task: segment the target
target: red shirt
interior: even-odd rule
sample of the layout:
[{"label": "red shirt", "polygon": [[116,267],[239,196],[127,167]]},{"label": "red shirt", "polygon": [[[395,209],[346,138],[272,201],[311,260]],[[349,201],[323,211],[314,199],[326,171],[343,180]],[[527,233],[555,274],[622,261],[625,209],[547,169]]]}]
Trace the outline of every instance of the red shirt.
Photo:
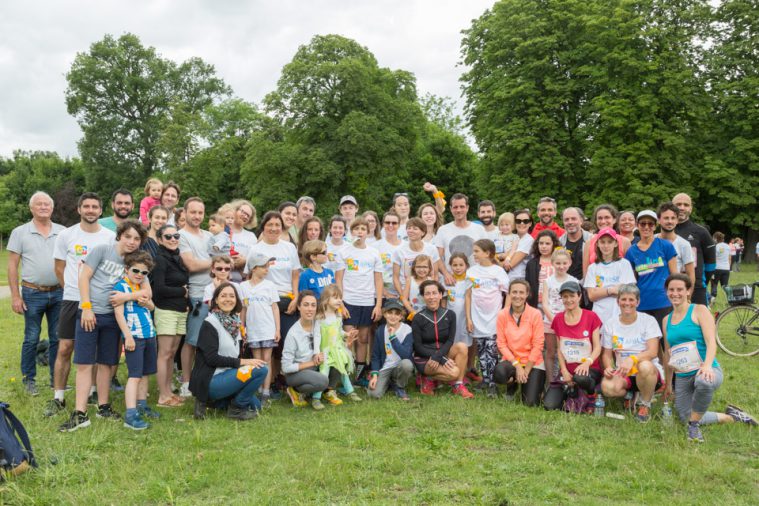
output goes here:
[{"label": "red shirt", "polygon": [[[565,312],[557,313],[552,323],[551,327],[557,337],[559,349],[563,355],[569,372],[573,375],[576,368],[582,363],[583,359],[591,359],[592,347],[592,333],[603,325],[596,312],[582,309],[582,315],[578,323],[574,325],[569,325],[564,321]],[[598,358],[591,364],[591,368],[601,371]]]},{"label": "red shirt", "polygon": [[543,226],[542,222],[538,222],[531,233],[531,235],[535,240],[540,232],[544,230],[551,230],[559,237],[565,234],[565,230],[559,226],[554,220],[549,226]]}]

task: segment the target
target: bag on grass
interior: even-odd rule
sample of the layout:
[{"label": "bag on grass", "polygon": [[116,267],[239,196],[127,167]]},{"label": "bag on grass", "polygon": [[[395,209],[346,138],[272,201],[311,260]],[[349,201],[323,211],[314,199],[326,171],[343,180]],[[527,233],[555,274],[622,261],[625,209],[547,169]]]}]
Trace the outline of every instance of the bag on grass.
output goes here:
[{"label": "bag on grass", "polygon": [[5,473],[15,476],[27,471],[32,467],[37,467],[27,431],[19,420],[9,409],[9,404],[0,402],[0,481],[4,480]]},{"label": "bag on grass", "polygon": [[591,412],[594,406],[596,395],[588,395],[582,388],[577,388],[575,397],[571,397],[567,398],[564,405],[564,409],[566,412],[578,414],[586,414]]},{"label": "bag on grass", "polygon": [[48,354],[49,350],[49,340],[40,340],[38,343],[36,353],[36,361],[37,365],[44,366],[49,366],[49,358]]}]

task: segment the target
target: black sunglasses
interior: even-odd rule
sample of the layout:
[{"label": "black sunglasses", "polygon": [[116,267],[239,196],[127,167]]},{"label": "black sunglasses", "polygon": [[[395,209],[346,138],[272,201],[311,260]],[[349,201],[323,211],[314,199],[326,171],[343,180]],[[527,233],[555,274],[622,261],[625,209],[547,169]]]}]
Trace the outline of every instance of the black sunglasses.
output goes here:
[{"label": "black sunglasses", "polygon": [[397,221],[384,221],[384,224],[387,225],[398,226],[399,224],[399,222]]},{"label": "black sunglasses", "polygon": [[518,224],[529,224],[533,221],[530,219],[515,219],[515,223]]},{"label": "black sunglasses", "polygon": [[143,270],[145,271],[135,268],[131,268],[130,270],[133,274],[137,274],[148,275],[150,271],[146,270]]},{"label": "black sunglasses", "polygon": [[216,267],[215,266],[214,271],[221,272],[227,272],[231,271],[231,267]]},{"label": "black sunglasses", "polygon": [[163,234],[164,241],[165,240],[169,240],[173,238],[174,239],[179,240],[181,236],[179,233],[176,233],[172,234]]}]

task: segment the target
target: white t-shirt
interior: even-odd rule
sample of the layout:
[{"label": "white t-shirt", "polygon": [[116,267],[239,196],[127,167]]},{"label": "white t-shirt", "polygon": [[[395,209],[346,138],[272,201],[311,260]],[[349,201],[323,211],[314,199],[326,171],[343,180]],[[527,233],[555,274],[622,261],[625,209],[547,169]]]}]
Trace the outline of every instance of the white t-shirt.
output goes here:
[{"label": "white t-shirt", "polygon": [[566,277],[563,281],[559,281],[554,273],[547,278],[545,282],[548,288],[548,301],[543,300],[542,303],[543,307],[548,307],[554,316],[560,312],[566,311],[559,291],[562,284],[569,281],[579,282],[574,276],[568,275]]},{"label": "white t-shirt", "polygon": [[492,338],[496,333],[496,322],[497,316],[502,307],[503,302],[502,293],[508,292],[509,282],[509,277],[503,268],[497,265],[491,265],[487,267],[475,265],[467,270],[466,276],[472,292],[471,316],[474,328],[473,337],[483,337]]},{"label": "white t-shirt", "polygon": [[[402,241],[408,241],[408,237],[406,229],[406,224],[405,223],[401,224],[400,223],[397,233],[397,237]],[[381,231],[381,235],[382,239],[386,239],[386,236],[384,228]]]},{"label": "white t-shirt", "polygon": [[339,265],[338,270],[344,270],[342,285],[344,303],[356,306],[374,306],[376,297],[374,274],[383,272],[382,262],[378,251],[372,247],[358,248],[352,244],[341,250],[338,256]]},{"label": "white t-shirt", "polygon": [[58,233],[55,241],[53,257],[57,260],[65,260],[66,264],[64,270],[64,285],[63,300],[74,301],[80,301],[80,294],[78,284],[79,269],[87,254],[96,246],[103,244],[111,244],[115,239],[115,232],[101,226],[99,231],[92,233],[84,232],[78,223]]},{"label": "white t-shirt", "polygon": [[[653,339],[659,340],[662,334],[656,319],[648,314],[638,312],[636,321],[629,325],[622,324],[617,316],[604,324],[602,330],[602,347],[613,350],[616,364],[628,356],[639,354],[647,349],[647,341]],[[657,357],[651,361],[659,371],[660,375],[664,379],[664,373]]]},{"label": "white t-shirt", "polygon": [[[280,296],[284,296],[293,293],[292,272],[301,270],[298,254],[295,245],[287,241],[279,240],[276,244],[270,245],[263,241],[257,242],[251,249],[249,253],[248,258],[257,252],[275,259],[270,264],[268,273],[266,279],[270,280],[275,286]],[[248,271],[248,266],[246,261],[246,274]]]},{"label": "white t-shirt", "polygon": [[531,249],[534,241],[531,235],[527,233],[519,239],[516,251],[526,254],[524,258],[518,265],[513,265],[509,275],[510,279],[524,278],[526,274],[526,266],[530,258]]},{"label": "white t-shirt", "polygon": [[513,234],[504,235],[499,233],[494,240],[493,238],[496,249],[496,254],[506,254],[510,253],[514,242],[518,242],[519,238],[517,234],[511,233]]},{"label": "white t-shirt", "polygon": [[[630,262],[626,258],[621,258],[616,261],[608,263],[600,262],[591,263],[588,268],[583,285],[586,288],[601,288],[624,284],[636,283],[636,279]],[[620,312],[616,296],[608,296],[597,300],[593,304],[593,310],[599,317],[604,324],[619,316]]]},{"label": "white t-shirt", "polygon": [[339,263],[338,257],[340,252],[351,243],[345,241],[340,245],[334,245],[329,239],[326,241],[327,247],[327,253],[328,261],[322,266],[333,271],[334,272],[338,271]]},{"label": "white t-shirt", "polygon": [[676,236],[675,240],[671,241],[677,253],[677,268],[678,272],[683,273],[685,272],[685,265],[692,263],[694,263],[694,253],[689,241],[680,236]]},{"label": "white t-shirt", "polygon": [[470,265],[474,265],[473,252],[473,245],[476,240],[489,238],[483,226],[477,223],[469,222],[467,227],[463,228],[457,227],[453,221],[444,225],[439,228],[435,237],[434,242],[435,246],[442,249],[444,253],[444,262],[447,269],[451,255],[460,252],[465,254],[469,259]]},{"label": "white t-shirt", "polygon": [[393,245],[383,239],[371,245],[379,252],[383,270],[382,274],[384,287],[383,296],[386,298],[398,298],[399,296],[393,285],[393,253],[404,245],[404,241],[397,245]]},{"label": "white t-shirt", "polygon": [[240,232],[234,232],[231,234],[231,238],[234,249],[242,258],[247,258],[251,249],[258,241],[256,235],[252,232],[244,229]]},{"label": "white t-shirt", "polygon": [[[385,326],[384,339],[386,358],[381,370],[387,370],[395,367],[402,361],[401,357],[397,354],[393,348],[389,338],[390,334],[387,326]],[[399,327],[395,334],[397,340],[402,343],[407,339],[411,339],[411,327],[402,321]]]},{"label": "white t-shirt", "polygon": [[447,292],[447,308],[453,311],[456,316],[456,340],[457,342],[467,335],[466,324],[465,301],[466,292],[471,284],[466,277],[462,280],[458,281],[452,286],[446,286]]},{"label": "white t-shirt", "polygon": [[[716,262],[716,270],[730,270],[730,248],[726,243],[722,242],[717,244],[715,248]],[[757,247],[759,252],[759,242]]]},{"label": "white t-shirt", "polygon": [[411,270],[411,266],[415,258],[420,255],[424,254],[430,257],[432,261],[433,267],[440,257],[438,250],[435,246],[429,243],[423,243],[422,251],[413,251],[408,243],[404,243],[393,252],[392,263],[400,266],[400,280],[401,286],[405,286],[405,281],[410,274]]},{"label": "white t-shirt", "polygon": [[501,235],[499,230],[498,227],[496,227],[488,231],[483,225],[483,229],[485,232],[485,238],[489,239],[495,242]]},{"label": "white t-shirt", "polygon": [[252,285],[249,281],[242,283],[239,290],[243,304],[247,308],[245,325],[247,332],[247,340],[250,342],[271,340],[275,339],[276,327],[272,305],[279,302],[279,295],[275,286],[271,281],[265,279],[256,285]]},{"label": "white t-shirt", "polygon": [[[202,300],[205,304],[210,304],[213,297],[213,293],[215,292],[216,286],[213,281],[207,285],[204,289]],[[239,297],[242,297],[242,294],[240,290],[240,286],[237,282],[229,281],[234,287],[237,292]]]}]

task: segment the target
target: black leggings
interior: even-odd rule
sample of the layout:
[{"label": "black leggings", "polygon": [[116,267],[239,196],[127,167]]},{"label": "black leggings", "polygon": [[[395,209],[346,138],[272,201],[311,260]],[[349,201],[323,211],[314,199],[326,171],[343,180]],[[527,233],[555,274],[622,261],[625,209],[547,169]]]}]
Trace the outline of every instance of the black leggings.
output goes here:
[{"label": "black leggings", "polygon": [[[565,384],[557,384],[550,386],[544,397],[544,408],[547,410],[557,410],[562,408],[564,402],[567,398],[569,391],[564,388]],[[583,389],[588,394],[593,394],[597,385],[601,382],[602,375],[601,371],[596,369],[590,368],[588,376],[573,375],[573,381],[578,387]]]},{"label": "black leggings", "polygon": [[[546,374],[544,370],[533,368],[530,372],[526,383],[521,386],[521,395],[523,404],[527,406],[536,406],[539,402],[545,380]],[[516,367],[507,361],[502,361],[496,365],[493,376],[494,383],[507,385],[507,393],[514,395],[519,384],[516,381]],[[510,379],[514,382],[509,383]]]},{"label": "black leggings", "polygon": [[716,270],[712,272],[711,283],[711,293],[712,297],[716,298],[718,291],[718,284],[722,286],[723,290],[729,284],[730,270]]}]

